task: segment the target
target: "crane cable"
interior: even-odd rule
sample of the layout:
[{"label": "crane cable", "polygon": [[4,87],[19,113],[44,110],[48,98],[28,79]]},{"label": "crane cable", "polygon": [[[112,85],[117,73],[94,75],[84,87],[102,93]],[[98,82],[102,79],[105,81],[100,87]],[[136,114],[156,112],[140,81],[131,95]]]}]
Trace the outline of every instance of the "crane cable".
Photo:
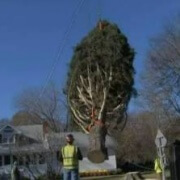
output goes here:
[{"label": "crane cable", "polygon": [[44,86],[43,86],[38,99],[40,99],[44,93],[48,84],[52,77],[58,63],[62,58],[62,54],[64,50],[65,46],[71,31],[74,24],[77,16],[81,8],[83,7],[85,0],[80,0],[77,5],[71,17],[70,23],[65,32],[63,39],[56,57],[55,60],[54,60],[50,71],[46,78],[46,80]]}]

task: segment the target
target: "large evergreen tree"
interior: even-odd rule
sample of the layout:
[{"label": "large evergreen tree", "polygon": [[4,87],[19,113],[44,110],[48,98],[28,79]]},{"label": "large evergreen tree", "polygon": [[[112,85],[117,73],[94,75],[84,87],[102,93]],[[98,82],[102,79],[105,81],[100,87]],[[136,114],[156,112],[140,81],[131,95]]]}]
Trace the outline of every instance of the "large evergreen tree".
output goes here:
[{"label": "large evergreen tree", "polygon": [[81,127],[84,132],[89,133],[90,137],[90,146],[88,156],[91,161],[98,163],[103,161],[106,157],[105,138],[107,133],[118,127],[122,123],[130,98],[135,91],[133,87],[134,81],[134,69],[133,67],[134,51],[130,46],[127,39],[117,26],[106,21],[100,21],[97,25],[76,47],[71,61],[67,85],[67,93],[69,106],[74,118],[73,119],[77,125]]}]

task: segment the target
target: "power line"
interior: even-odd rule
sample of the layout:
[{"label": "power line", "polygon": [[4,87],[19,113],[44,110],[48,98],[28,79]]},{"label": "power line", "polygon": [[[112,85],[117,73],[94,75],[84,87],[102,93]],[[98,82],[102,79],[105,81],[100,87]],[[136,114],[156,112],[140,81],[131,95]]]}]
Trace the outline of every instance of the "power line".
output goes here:
[{"label": "power line", "polygon": [[97,10],[98,20],[101,20],[102,16],[102,0],[98,0],[97,3],[98,3],[97,7],[98,5]]},{"label": "power line", "polygon": [[67,28],[67,30],[65,32],[64,37],[63,39],[56,57],[53,63],[50,71],[46,78],[46,80],[44,86],[43,86],[38,99],[40,99],[44,93],[48,84],[52,77],[58,63],[62,58],[62,54],[64,49],[70,33],[71,31],[77,16],[85,1],[86,0],[80,0],[77,5],[71,17],[69,25]]}]

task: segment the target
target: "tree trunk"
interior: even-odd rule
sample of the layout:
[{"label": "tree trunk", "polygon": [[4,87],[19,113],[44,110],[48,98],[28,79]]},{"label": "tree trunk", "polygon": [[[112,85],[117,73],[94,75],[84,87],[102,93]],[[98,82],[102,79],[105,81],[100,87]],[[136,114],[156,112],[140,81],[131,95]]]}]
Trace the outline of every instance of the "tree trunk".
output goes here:
[{"label": "tree trunk", "polygon": [[105,159],[107,159],[107,150],[105,146],[105,140],[107,132],[106,128],[107,127],[96,124],[91,128],[89,136],[89,147],[88,158],[91,162],[96,163],[100,163],[104,162]]}]

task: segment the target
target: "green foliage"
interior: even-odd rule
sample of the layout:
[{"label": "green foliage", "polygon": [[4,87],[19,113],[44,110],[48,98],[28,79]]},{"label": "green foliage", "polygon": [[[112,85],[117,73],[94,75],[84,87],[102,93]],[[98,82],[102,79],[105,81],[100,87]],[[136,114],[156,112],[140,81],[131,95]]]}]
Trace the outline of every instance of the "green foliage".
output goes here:
[{"label": "green foliage", "polygon": [[[76,47],[74,50],[74,54],[71,61],[70,66],[68,77],[67,86],[66,92],[71,100],[77,100],[79,95],[78,96],[77,86],[81,86],[80,80],[80,75],[87,79],[88,71],[91,78],[92,83],[94,87],[92,91],[95,94],[93,98],[94,103],[96,109],[99,109],[102,104],[102,95],[101,97],[103,86],[107,86],[108,82],[107,81],[106,75],[109,75],[110,69],[112,67],[112,80],[109,89],[107,97],[106,106],[106,112],[113,111],[114,108],[121,104],[124,106],[123,110],[119,111],[118,117],[122,117],[123,113],[127,110],[127,106],[130,99],[133,93],[135,94],[135,89],[133,88],[134,80],[134,74],[135,72],[133,67],[134,51],[130,46],[126,37],[115,24],[110,23],[107,21],[102,21],[102,31],[99,27],[99,22],[97,25]],[[87,114],[87,107],[80,102],[78,107],[75,107],[81,112]],[[95,93],[95,87],[99,85],[99,94]],[[109,116],[110,122],[115,118],[113,116]],[[101,72],[101,73],[98,72],[97,67],[98,66]],[[100,82],[104,78],[103,84]]]}]

